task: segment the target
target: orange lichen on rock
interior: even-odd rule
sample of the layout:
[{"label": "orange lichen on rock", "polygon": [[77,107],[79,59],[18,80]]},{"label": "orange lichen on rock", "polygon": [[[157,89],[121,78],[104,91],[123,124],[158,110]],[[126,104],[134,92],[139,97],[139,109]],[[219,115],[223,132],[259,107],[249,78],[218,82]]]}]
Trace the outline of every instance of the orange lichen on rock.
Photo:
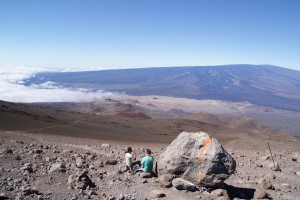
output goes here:
[{"label": "orange lichen on rock", "polygon": [[210,137],[208,137],[205,141],[203,145],[203,150],[200,157],[200,166],[199,173],[198,186],[200,186],[202,179],[203,175],[202,168],[205,158],[205,155],[212,142],[212,138]]}]

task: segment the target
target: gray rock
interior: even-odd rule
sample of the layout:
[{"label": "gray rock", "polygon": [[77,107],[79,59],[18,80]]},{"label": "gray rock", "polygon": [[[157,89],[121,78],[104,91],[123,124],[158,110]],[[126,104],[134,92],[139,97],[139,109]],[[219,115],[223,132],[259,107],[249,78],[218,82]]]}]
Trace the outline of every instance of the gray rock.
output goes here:
[{"label": "gray rock", "polygon": [[300,162],[300,153],[297,152],[293,154],[292,157],[292,161],[296,162]]},{"label": "gray rock", "polygon": [[98,195],[94,189],[88,191],[88,196],[97,195]]},{"label": "gray rock", "polygon": [[190,133],[186,132],[182,132],[166,149],[161,155],[158,160],[158,174],[172,174],[181,175],[185,179],[199,186],[208,187],[216,187],[218,186],[235,171],[236,163],[234,159],[227,153],[219,142],[204,132]]},{"label": "gray rock", "polygon": [[1,194],[0,192],[0,199],[4,199],[8,197],[7,196],[6,194],[2,192]]},{"label": "gray rock", "polygon": [[256,166],[262,168],[263,167],[262,163],[257,163]]},{"label": "gray rock", "polygon": [[196,188],[196,186],[192,183],[181,178],[176,178],[174,179],[173,179],[172,183],[173,187],[179,190],[181,190],[194,191]]},{"label": "gray rock", "polygon": [[119,166],[119,171],[121,171],[123,173],[127,172],[129,169],[129,168],[126,164],[122,164],[120,165]]},{"label": "gray rock", "polygon": [[15,158],[15,160],[21,160],[23,158],[19,155],[16,155]]},{"label": "gray rock", "polygon": [[270,174],[266,174],[264,177],[264,179],[270,179],[268,180],[275,179],[276,179],[276,176],[272,173],[268,173]]},{"label": "gray rock", "polygon": [[76,184],[76,176],[75,175],[70,175],[68,178],[68,180],[67,185],[71,188],[69,189],[74,189],[74,188]]},{"label": "gray rock", "polygon": [[226,190],[222,189],[215,189],[217,190],[213,190],[211,193],[211,194],[216,196],[217,197],[225,196],[228,197],[228,194]]},{"label": "gray rock", "polygon": [[148,183],[147,179],[142,179],[142,182],[143,184]]},{"label": "gray rock", "polygon": [[254,194],[254,199],[263,199],[268,198],[268,196],[267,192],[263,189],[257,189]]},{"label": "gray rock", "polygon": [[12,149],[8,148],[4,148],[6,149],[1,149],[0,154],[13,154],[14,153]]},{"label": "gray rock", "polygon": [[289,191],[291,188],[290,184],[286,183],[282,183],[279,187],[280,188],[276,188],[282,191]]},{"label": "gray rock", "polygon": [[125,196],[121,193],[119,197],[119,200],[125,200]]},{"label": "gray rock", "polygon": [[82,158],[78,157],[77,159],[76,157],[76,167],[81,168],[83,166],[83,162]]},{"label": "gray rock", "polygon": [[117,160],[111,159],[113,160],[107,160],[106,163],[108,165],[116,165],[117,164]]},{"label": "gray rock", "polygon": [[29,173],[33,173],[32,163],[31,165],[31,163],[28,163],[24,164],[24,166],[20,168],[20,170],[26,172],[27,171]]},{"label": "gray rock", "polygon": [[39,192],[37,188],[35,187],[22,187],[21,190],[23,195],[26,196],[33,194],[39,194]]},{"label": "gray rock", "polygon": [[154,198],[158,198],[165,197],[166,196],[164,192],[160,190],[152,190],[150,194],[150,196]]},{"label": "gray rock", "polygon": [[78,198],[75,194],[71,199],[72,200],[78,200]]},{"label": "gray rock", "polygon": [[102,144],[102,148],[109,148],[110,146],[110,144]]},{"label": "gray rock", "polygon": [[164,174],[160,176],[156,179],[155,183],[156,181],[160,186],[164,188],[168,188],[172,187],[172,180],[174,179],[174,175],[172,174]]},{"label": "gray rock", "polygon": [[93,164],[96,168],[103,167],[104,167],[104,164],[102,160],[98,160],[93,163]]},{"label": "gray rock", "polygon": [[34,154],[33,157],[35,159],[42,159],[43,158],[41,154]]},{"label": "gray rock", "polygon": [[41,149],[34,149],[34,153],[39,154],[43,153],[43,150]]},{"label": "gray rock", "polygon": [[151,178],[156,176],[154,172],[143,172],[140,174],[141,178]]},{"label": "gray rock", "polygon": [[94,188],[95,186],[95,185],[92,181],[88,175],[88,170],[86,169],[79,170],[81,169],[77,170],[75,174],[71,175],[68,177],[68,181],[67,185],[69,189],[77,189],[88,190],[90,188]]},{"label": "gray rock", "polygon": [[259,180],[257,186],[258,188],[263,189],[274,189],[274,188],[269,180],[267,180],[261,179],[263,180]]},{"label": "gray rock", "polygon": [[63,163],[59,162],[61,163],[56,163],[52,164],[49,171],[48,172],[48,173],[52,173],[57,171],[60,172],[66,172],[66,168],[64,164],[65,163]]}]

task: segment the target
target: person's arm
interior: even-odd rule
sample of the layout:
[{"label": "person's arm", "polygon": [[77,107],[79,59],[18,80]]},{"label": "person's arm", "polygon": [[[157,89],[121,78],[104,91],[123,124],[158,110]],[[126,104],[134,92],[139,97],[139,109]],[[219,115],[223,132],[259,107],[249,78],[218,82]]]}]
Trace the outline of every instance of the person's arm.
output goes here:
[{"label": "person's arm", "polygon": [[144,168],[145,158],[145,156],[141,161],[141,168]]},{"label": "person's arm", "polygon": [[132,153],[132,156],[133,160],[136,160],[136,154]]}]

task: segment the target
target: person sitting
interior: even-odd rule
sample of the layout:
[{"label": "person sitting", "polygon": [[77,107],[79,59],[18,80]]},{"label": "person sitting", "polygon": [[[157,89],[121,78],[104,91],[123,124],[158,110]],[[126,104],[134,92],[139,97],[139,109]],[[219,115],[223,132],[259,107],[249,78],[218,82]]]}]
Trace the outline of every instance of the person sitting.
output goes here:
[{"label": "person sitting", "polygon": [[129,169],[129,172],[133,173],[133,167],[136,165],[140,165],[140,162],[139,161],[133,162],[133,160],[136,160],[136,156],[135,155],[133,159],[132,151],[133,153],[132,147],[128,147],[126,152],[125,155],[125,161],[127,169],[128,171]]},{"label": "person sitting", "polygon": [[141,172],[145,172],[149,173],[153,171],[153,167],[154,159],[152,155],[151,157],[151,151],[150,149],[146,149],[145,154],[146,152],[146,156],[142,158],[141,162],[141,166],[140,168],[136,168],[134,173]]}]

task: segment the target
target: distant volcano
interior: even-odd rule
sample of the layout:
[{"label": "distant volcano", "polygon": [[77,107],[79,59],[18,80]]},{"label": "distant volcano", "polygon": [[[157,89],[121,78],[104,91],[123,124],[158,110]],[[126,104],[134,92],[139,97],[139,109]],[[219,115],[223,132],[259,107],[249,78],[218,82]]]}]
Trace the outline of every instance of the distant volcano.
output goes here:
[{"label": "distant volcano", "polygon": [[211,99],[237,102],[238,101],[247,101],[251,103],[267,107],[272,107],[285,110],[296,111],[300,111],[300,71],[293,70],[269,65],[226,65],[222,66],[205,66],[183,67],[147,68],[97,71],[75,72],[41,73],[30,79],[28,84],[35,83],[40,84],[47,81],[55,82],[66,87],[82,88],[86,88],[94,90],[102,90],[120,92],[125,92],[130,95],[156,95],[200,99]]}]

